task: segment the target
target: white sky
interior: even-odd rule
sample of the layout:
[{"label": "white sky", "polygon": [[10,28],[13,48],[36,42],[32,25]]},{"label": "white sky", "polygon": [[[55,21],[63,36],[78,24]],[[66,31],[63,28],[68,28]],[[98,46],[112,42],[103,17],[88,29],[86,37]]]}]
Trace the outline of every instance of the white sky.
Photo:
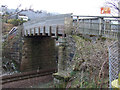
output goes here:
[{"label": "white sky", "polygon": [[20,4],[22,4],[21,8],[25,9],[26,8],[30,8],[28,7],[32,6],[32,9],[37,10],[45,10],[49,12],[57,12],[62,14],[69,13],[73,13],[75,15],[100,15],[100,8],[104,6],[105,4],[104,5],[105,0],[0,0],[0,5],[7,5],[9,9],[10,8],[18,8],[16,7]]}]

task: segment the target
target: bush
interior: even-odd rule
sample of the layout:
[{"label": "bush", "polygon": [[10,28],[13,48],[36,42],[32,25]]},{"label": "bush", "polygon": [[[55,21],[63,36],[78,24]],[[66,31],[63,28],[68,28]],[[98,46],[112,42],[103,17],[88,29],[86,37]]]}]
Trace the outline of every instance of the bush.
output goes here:
[{"label": "bush", "polygon": [[25,22],[27,22],[22,19],[21,20],[19,19],[10,19],[9,18],[8,23],[15,25],[13,26],[17,26],[23,24]]}]

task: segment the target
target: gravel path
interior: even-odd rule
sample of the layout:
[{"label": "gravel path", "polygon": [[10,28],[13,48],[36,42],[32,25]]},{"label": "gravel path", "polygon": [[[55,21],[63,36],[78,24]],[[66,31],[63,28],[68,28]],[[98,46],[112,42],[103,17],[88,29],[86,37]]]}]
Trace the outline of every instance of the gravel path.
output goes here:
[{"label": "gravel path", "polygon": [[39,87],[39,85],[47,83],[53,80],[53,79],[52,75],[46,75],[48,76],[37,77],[23,80],[12,82],[4,84],[3,84],[2,88],[31,88],[38,85]]}]

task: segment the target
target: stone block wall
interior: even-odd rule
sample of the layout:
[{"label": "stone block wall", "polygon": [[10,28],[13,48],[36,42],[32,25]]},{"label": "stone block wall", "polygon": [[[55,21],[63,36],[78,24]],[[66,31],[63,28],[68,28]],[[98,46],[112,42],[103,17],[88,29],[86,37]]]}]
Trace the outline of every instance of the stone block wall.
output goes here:
[{"label": "stone block wall", "polygon": [[[72,66],[71,66],[73,62],[73,60],[76,50],[76,46],[75,41],[71,35],[68,35],[62,39],[61,44],[60,46],[59,44],[58,51],[58,73],[61,73],[62,71],[66,72],[70,72],[72,70]],[[59,39],[58,40],[59,42]]]},{"label": "stone block wall", "polygon": [[56,63],[57,58],[56,53],[55,40],[53,38],[49,37],[42,36],[44,37],[36,36],[33,37],[31,36],[27,37],[24,37],[23,43],[22,54],[21,66],[20,67],[21,71],[29,71],[34,70],[47,69],[57,67],[57,61]]},{"label": "stone block wall", "polygon": [[[4,59],[2,61],[3,65],[2,63],[2,67],[9,68],[10,69],[11,67],[8,65],[12,65],[13,62],[15,66],[15,71],[16,69],[19,70],[19,66],[21,61],[21,57],[22,43],[22,33],[21,35],[22,26],[18,26],[18,31],[17,29],[14,33],[14,35],[8,35],[4,42],[2,44],[2,56]],[[7,70],[9,71],[11,70],[9,70]],[[12,71],[14,71],[13,69]]]}]

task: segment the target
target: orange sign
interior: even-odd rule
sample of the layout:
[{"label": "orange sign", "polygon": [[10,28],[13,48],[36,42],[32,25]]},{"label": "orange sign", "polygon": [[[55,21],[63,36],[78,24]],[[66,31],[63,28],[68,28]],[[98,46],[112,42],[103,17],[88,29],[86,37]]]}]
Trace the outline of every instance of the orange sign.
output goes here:
[{"label": "orange sign", "polygon": [[111,12],[110,8],[108,7],[102,7],[101,10],[101,14],[110,14]]}]

